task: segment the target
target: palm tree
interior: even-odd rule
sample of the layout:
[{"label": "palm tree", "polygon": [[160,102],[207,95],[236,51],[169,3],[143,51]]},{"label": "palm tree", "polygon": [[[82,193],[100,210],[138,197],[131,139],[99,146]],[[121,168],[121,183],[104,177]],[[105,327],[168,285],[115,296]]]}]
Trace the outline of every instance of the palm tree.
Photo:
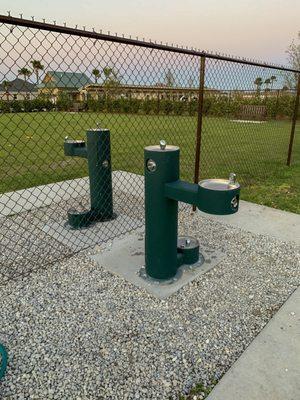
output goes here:
[{"label": "palm tree", "polygon": [[7,100],[8,102],[9,100],[9,89],[11,86],[11,82],[10,82],[6,80],[5,79],[2,83],[3,88],[4,88]]},{"label": "palm tree", "polygon": [[260,94],[260,90],[263,82],[261,77],[257,77],[254,82],[254,83],[257,87],[257,92],[258,96]]},{"label": "palm tree", "polygon": [[25,82],[27,82],[27,77],[28,79],[31,74],[32,74],[32,70],[31,72],[28,68],[25,67],[21,68],[19,71],[18,69],[18,73],[19,75],[23,75],[24,77]]},{"label": "palm tree", "polygon": [[265,80],[265,84],[266,86],[265,91],[268,92],[270,91],[269,86],[271,84],[271,80],[272,79],[268,78]]},{"label": "palm tree", "polygon": [[114,68],[108,67],[104,67],[103,69],[103,73],[105,77],[104,80],[104,85],[107,86],[111,87],[118,86],[120,85],[121,77],[119,77],[118,72],[113,69]]},{"label": "palm tree", "polygon": [[276,76],[272,76],[270,77],[271,83],[271,91],[273,88],[274,83],[277,79]]},{"label": "palm tree", "polygon": [[39,60],[31,60],[30,62],[32,65],[34,71],[36,75],[36,81],[38,85],[39,83],[39,71],[45,70],[44,69],[44,67]]},{"label": "palm tree", "polygon": [[92,72],[93,76],[94,74],[95,79],[95,83],[97,84],[99,76],[100,76],[100,70],[98,69],[93,69]]},{"label": "palm tree", "polygon": [[271,83],[271,79],[269,78],[267,78],[264,83],[265,83],[266,87],[265,90],[268,91],[269,91],[269,86]]},{"label": "palm tree", "polygon": [[191,75],[188,79],[188,87],[190,88],[194,87],[195,83],[194,77],[192,76]]},{"label": "palm tree", "polygon": [[165,75],[165,80],[164,78],[165,84],[168,87],[174,87],[175,85],[175,79],[173,74],[170,69],[168,69]]}]

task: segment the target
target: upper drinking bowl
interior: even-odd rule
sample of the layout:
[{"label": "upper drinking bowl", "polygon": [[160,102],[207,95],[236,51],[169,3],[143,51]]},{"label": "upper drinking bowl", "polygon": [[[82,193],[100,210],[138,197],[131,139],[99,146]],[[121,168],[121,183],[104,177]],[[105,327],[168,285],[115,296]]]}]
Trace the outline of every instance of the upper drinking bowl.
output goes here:
[{"label": "upper drinking bowl", "polygon": [[238,211],[239,203],[240,185],[236,181],[236,175],[233,173],[231,173],[228,180],[224,179],[206,179],[199,182],[199,201],[197,206],[200,210],[210,214],[214,214],[223,215],[232,214]]},{"label": "upper drinking bowl", "polygon": [[226,191],[238,189],[240,187],[239,183],[235,182],[231,182],[230,180],[222,179],[207,179],[199,182],[199,186],[203,187],[203,188],[216,191]]}]

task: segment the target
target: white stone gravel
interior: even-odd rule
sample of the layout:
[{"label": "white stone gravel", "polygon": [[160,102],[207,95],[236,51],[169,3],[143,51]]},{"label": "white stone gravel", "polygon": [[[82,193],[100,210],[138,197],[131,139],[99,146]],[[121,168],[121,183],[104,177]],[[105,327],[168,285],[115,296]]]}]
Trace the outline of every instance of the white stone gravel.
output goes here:
[{"label": "white stone gravel", "polygon": [[91,262],[86,251],[34,273],[22,279],[11,281],[5,286],[0,287],[0,341],[7,346],[9,354],[9,365],[6,377],[0,384],[0,398],[4,400],[39,399],[80,400],[95,399],[177,399],[199,381],[207,385],[222,376],[299,284],[300,280],[300,248],[268,237],[251,234],[198,216],[180,213],[180,231],[198,237],[201,243],[223,248],[228,256],[218,267],[203,275],[166,300],[158,300],[144,291],[109,273]]}]

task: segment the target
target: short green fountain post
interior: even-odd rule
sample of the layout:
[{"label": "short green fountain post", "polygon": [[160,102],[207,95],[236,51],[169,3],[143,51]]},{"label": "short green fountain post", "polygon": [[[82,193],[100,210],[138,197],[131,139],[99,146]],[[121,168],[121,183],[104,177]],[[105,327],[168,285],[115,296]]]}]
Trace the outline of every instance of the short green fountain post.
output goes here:
[{"label": "short green fountain post", "polygon": [[72,228],[80,228],[85,227],[96,221],[106,221],[114,218],[113,209],[112,180],[111,155],[110,138],[110,131],[106,129],[91,129],[86,132],[87,142],[79,140],[74,140],[66,138],[64,142],[64,151],[65,155],[69,156],[86,158],[88,162],[89,179],[90,187],[90,200],[91,206],[90,210],[78,211],[71,208],[68,212],[68,222]]}]

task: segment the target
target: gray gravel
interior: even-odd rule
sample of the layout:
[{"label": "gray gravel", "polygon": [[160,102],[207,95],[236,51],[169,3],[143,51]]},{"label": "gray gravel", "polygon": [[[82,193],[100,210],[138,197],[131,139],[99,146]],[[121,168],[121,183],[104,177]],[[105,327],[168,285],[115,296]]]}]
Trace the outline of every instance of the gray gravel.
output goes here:
[{"label": "gray gravel", "polygon": [[300,248],[263,236],[258,236],[199,217],[181,213],[181,232],[198,237],[201,243],[212,246],[222,246],[228,256],[215,269],[200,277],[166,300],[158,300],[144,291],[109,273],[91,262],[86,251],[16,281],[11,281],[4,287],[0,287],[1,306],[0,311],[0,339],[8,348],[10,360],[7,375],[0,385],[0,399],[30,399],[75,399],[178,399],[179,395],[187,393],[194,384],[201,382],[206,385],[221,377],[300,283]]}]

